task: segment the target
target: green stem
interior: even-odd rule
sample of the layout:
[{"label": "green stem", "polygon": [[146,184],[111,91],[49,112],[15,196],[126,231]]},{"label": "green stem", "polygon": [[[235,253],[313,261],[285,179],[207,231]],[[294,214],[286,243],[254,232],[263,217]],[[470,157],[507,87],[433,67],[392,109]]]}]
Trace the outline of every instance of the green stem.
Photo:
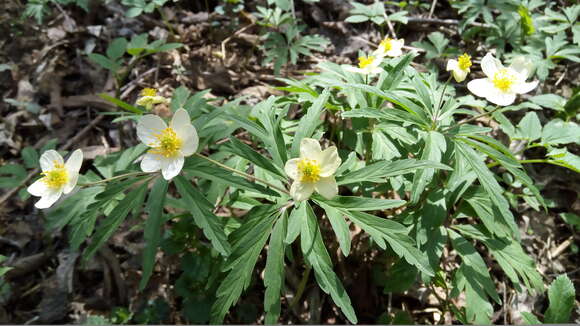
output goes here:
[{"label": "green stem", "polygon": [[[529,159],[527,160],[519,160],[517,161],[521,164],[541,163],[551,164],[565,167],[565,165],[560,164],[553,160],[545,159]],[[486,165],[488,166],[486,167],[490,168],[494,167],[500,164],[499,162],[493,162]]]},{"label": "green stem", "polygon": [[289,191],[285,189],[272,184],[272,183],[266,181],[249,174],[232,168],[222,163],[205,156],[199,153],[195,153],[195,155],[221,167],[222,168],[245,177],[251,180],[259,182],[288,195],[290,195]]},{"label": "green stem", "polygon": [[79,186],[84,187],[89,187],[95,185],[112,181],[132,176],[143,175],[148,174],[150,173],[142,172],[130,172],[132,173],[128,173],[109,178],[104,179],[94,182],[83,184],[79,184]]},{"label": "green stem", "polygon": [[447,87],[452,77],[452,75],[450,75],[444,85],[440,98],[436,107],[436,108],[433,120],[433,125],[431,126],[435,127],[435,125],[438,119],[440,110],[443,103],[443,98]]},{"label": "green stem", "polygon": [[500,106],[496,106],[493,110],[486,112],[483,113],[468,119],[458,122],[458,123],[443,130],[443,132],[447,131],[451,129],[455,128],[473,121],[485,116],[490,115],[491,115],[501,108]]},{"label": "green stem", "polygon": [[176,35],[172,26],[169,22],[166,16],[161,7],[156,7],[156,8],[160,14],[161,17],[163,22],[168,28],[172,36],[174,36]]},{"label": "green stem", "polygon": [[311,267],[309,266],[304,272],[295,295],[290,305],[290,307],[294,307],[298,302],[303,294],[309,277],[311,271]]}]

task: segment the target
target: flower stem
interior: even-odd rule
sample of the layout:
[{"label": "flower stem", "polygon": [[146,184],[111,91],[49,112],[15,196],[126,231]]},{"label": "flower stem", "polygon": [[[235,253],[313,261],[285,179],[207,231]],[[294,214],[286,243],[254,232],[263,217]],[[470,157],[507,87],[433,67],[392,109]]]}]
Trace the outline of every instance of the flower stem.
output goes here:
[{"label": "flower stem", "polygon": [[83,184],[79,184],[79,186],[84,187],[89,187],[95,185],[112,181],[132,176],[143,175],[148,174],[150,173],[142,172],[130,172],[132,173],[128,173],[104,179],[94,182]]},{"label": "flower stem", "polygon": [[491,115],[500,109],[500,106],[496,106],[493,110],[486,112],[480,114],[472,117],[468,119],[458,122],[458,123],[443,130],[444,132],[454,128],[458,127],[462,125],[473,121],[485,116],[490,115]]},{"label": "flower stem", "polygon": [[436,110],[434,116],[433,122],[433,126],[434,126],[438,119],[440,110],[443,103],[443,98],[447,87],[452,77],[452,73],[448,78],[444,85],[440,98],[436,107]]},{"label": "flower stem", "polygon": [[222,163],[212,159],[199,153],[195,153],[195,155],[208,161],[222,168],[245,177],[251,180],[259,182],[288,195],[290,195],[289,191],[283,188],[277,186],[271,183],[246,173],[232,168]]}]

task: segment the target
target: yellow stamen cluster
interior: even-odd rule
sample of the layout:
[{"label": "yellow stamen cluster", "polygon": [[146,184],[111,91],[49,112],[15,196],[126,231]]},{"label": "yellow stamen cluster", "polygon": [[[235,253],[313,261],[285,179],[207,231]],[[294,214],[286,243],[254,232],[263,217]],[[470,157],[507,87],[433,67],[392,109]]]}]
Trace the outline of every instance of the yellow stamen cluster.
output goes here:
[{"label": "yellow stamen cluster", "polygon": [[465,71],[465,70],[469,69],[472,65],[471,58],[467,53],[464,53],[464,54],[458,57],[458,65],[460,69]]},{"label": "yellow stamen cluster", "polygon": [[320,178],[320,174],[321,170],[320,165],[316,160],[302,159],[298,162],[297,166],[299,173],[301,182],[313,183],[318,181]]},{"label": "yellow stamen cluster", "polygon": [[157,138],[157,142],[149,145],[154,148],[148,151],[153,154],[161,155],[167,158],[176,156],[179,152],[182,146],[182,141],[171,127],[169,127],[154,136]]},{"label": "yellow stamen cluster", "polygon": [[41,173],[43,176],[42,181],[50,188],[56,189],[60,188],[65,185],[68,181],[68,173],[66,169],[62,163],[54,162],[54,169]]},{"label": "yellow stamen cluster", "polygon": [[387,37],[380,42],[379,46],[383,48],[385,52],[390,51],[392,48],[392,41],[394,40],[388,37]]},{"label": "yellow stamen cluster", "polygon": [[370,57],[360,57],[358,58],[359,64],[359,68],[361,68],[362,69],[371,64],[374,62],[374,57],[372,56],[368,56]]},{"label": "yellow stamen cluster", "polygon": [[501,69],[495,73],[492,82],[496,88],[500,89],[501,91],[506,92],[510,89],[516,78],[506,69]]},{"label": "yellow stamen cluster", "polygon": [[144,88],[141,92],[141,96],[145,97],[146,96],[152,97],[157,95],[157,90],[153,88]]}]

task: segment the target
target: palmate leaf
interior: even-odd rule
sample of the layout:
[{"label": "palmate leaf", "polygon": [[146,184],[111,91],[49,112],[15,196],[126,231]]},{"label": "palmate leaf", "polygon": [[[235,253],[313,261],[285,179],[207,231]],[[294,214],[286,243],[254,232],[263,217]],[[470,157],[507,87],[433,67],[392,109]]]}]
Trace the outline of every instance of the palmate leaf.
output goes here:
[{"label": "palmate leaf", "polygon": [[266,314],[265,319],[265,324],[278,324],[278,319],[280,315],[281,305],[280,296],[285,277],[284,270],[284,257],[285,248],[284,239],[287,231],[288,217],[285,210],[274,226],[270,239],[267,258],[264,273],[264,284],[266,288],[264,300],[264,305]]},{"label": "palmate leaf", "polygon": [[415,266],[427,275],[433,275],[433,271],[429,264],[427,258],[415,245],[412,239],[407,235],[408,231],[403,225],[397,222],[365,213],[334,206],[332,201],[315,200],[316,203],[324,209],[330,208],[337,209],[343,214],[349,217],[349,219],[370,235],[380,248],[385,249],[387,242],[395,253],[406,260],[410,264]]},{"label": "palmate leaf", "polygon": [[216,294],[217,298],[211,309],[211,324],[221,324],[230,307],[236,302],[244,290],[249,286],[254,268],[260,253],[269,237],[272,226],[276,220],[278,207],[269,205],[254,208],[247,213],[249,219],[239,228],[230,234],[233,249],[222,271],[228,273],[217,290]]},{"label": "palmate leaf", "polygon": [[506,274],[513,283],[516,290],[521,291],[520,282],[520,278],[528,289],[540,292],[544,291],[544,284],[541,276],[537,271],[533,259],[526,255],[519,243],[508,237],[496,238],[484,233],[486,231],[479,225],[460,225],[453,228],[458,230],[465,236],[481,241],[490,251]]},{"label": "palmate leaf", "polygon": [[95,253],[112,235],[118,228],[132,210],[141,206],[144,200],[147,188],[147,183],[143,183],[142,185],[127,194],[124,199],[120,201],[104,220],[100,223],[91,243],[86,250],[84,257],[85,261],[92,257]]},{"label": "palmate leaf", "polygon": [[326,206],[324,207],[326,215],[330,222],[334,232],[337,237],[341,250],[344,256],[348,256],[350,251],[351,246],[351,242],[350,231],[347,223],[344,217],[344,215],[341,211],[330,206]]},{"label": "palmate leaf", "polygon": [[214,208],[207,200],[204,195],[194,188],[190,182],[182,176],[177,176],[174,181],[178,191],[189,208],[189,211],[193,217],[197,225],[203,230],[205,235],[211,242],[214,248],[223,255],[226,256],[230,255],[231,248],[224,231],[224,227],[220,220],[210,211]]},{"label": "palmate leaf", "polygon": [[[399,200],[385,199],[364,197],[346,196],[337,196],[332,199],[324,202],[333,207],[347,210],[352,211],[362,211],[385,210],[394,208],[402,206],[406,202],[403,200]],[[323,200],[323,198],[317,195],[313,197],[319,200]]]},{"label": "palmate leaf", "polygon": [[333,272],[332,262],[324,244],[320,230],[314,213],[308,202],[303,203],[306,212],[302,216],[300,238],[301,236],[301,247],[306,261],[311,265],[314,270],[317,282],[323,291],[330,294],[334,302],[341,310],[350,322],[356,324],[357,318],[348,295],[337,275]]},{"label": "palmate leaf", "polygon": [[138,288],[142,291],[145,287],[153,271],[157,250],[160,243],[163,230],[163,209],[168,187],[168,182],[162,178],[157,178],[157,179],[149,195],[146,211],[149,215],[145,222],[144,233],[145,247],[143,253],[143,271],[141,280]]},{"label": "palmate leaf", "polygon": [[500,305],[501,301],[496,291],[484,261],[473,245],[460,235],[453,231],[448,229],[448,234],[452,242],[453,247],[461,257],[463,261],[460,267],[455,273],[454,284],[451,295],[456,297],[461,291],[465,290],[466,298],[466,315],[468,322],[478,324],[489,324],[493,312],[493,308],[487,297],[491,298]]}]

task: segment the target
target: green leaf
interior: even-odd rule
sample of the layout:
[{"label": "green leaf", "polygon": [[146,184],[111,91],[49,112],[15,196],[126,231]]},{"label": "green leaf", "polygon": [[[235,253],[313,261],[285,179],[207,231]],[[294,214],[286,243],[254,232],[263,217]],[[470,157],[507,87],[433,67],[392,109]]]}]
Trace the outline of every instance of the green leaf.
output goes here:
[{"label": "green leaf", "polygon": [[407,235],[408,231],[403,225],[391,220],[374,216],[363,212],[347,211],[343,211],[353,222],[370,235],[381,249],[386,249],[386,242],[398,256],[403,258],[410,264],[417,267],[419,270],[428,275],[435,275],[426,256],[416,247],[414,241]]},{"label": "green leaf", "polygon": [[487,299],[491,298],[500,305],[501,301],[497,293],[484,261],[473,245],[460,235],[448,228],[448,233],[452,243],[453,247],[461,257],[463,262],[460,267],[456,272],[454,281],[455,286],[451,293],[454,297],[458,295],[460,291],[465,290],[466,298],[466,315],[468,322],[478,324],[489,324],[494,309]]},{"label": "green leaf", "polygon": [[14,164],[7,164],[0,167],[0,188],[14,188],[19,186],[26,179],[27,175],[26,169],[22,165]]},{"label": "green leaf", "polygon": [[28,146],[24,148],[23,148],[21,152],[21,155],[25,166],[30,169],[31,168],[35,168],[39,167],[39,153],[32,147]]},{"label": "green leaf", "polygon": [[108,58],[103,55],[95,53],[89,53],[88,56],[90,60],[109,70],[113,73],[116,73],[121,68],[120,64]]},{"label": "green leaf", "polygon": [[47,220],[45,225],[47,229],[52,231],[60,229],[65,226],[70,222],[81,216],[88,208],[92,203],[96,202],[95,196],[103,191],[104,187],[93,187],[80,190],[69,197],[66,198],[53,209],[49,211],[46,215]]},{"label": "green leaf", "polygon": [[174,180],[176,186],[183,199],[187,203],[190,212],[194,219],[196,224],[203,230],[205,235],[211,242],[214,248],[224,256],[228,256],[231,252],[231,248],[224,231],[224,227],[220,220],[212,213],[213,205],[207,200],[203,194],[193,187],[191,183],[182,176],[177,176]]},{"label": "green leaf", "polygon": [[351,245],[351,239],[349,227],[344,217],[344,215],[341,211],[330,206],[324,206],[323,209],[324,209],[333,229],[333,230],[337,237],[342,252],[344,256],[348,256],[350,251]]},{"label": "green leaf", "polygon": [[404,200],[397,200],[350,196],[336,196],[331,200],[325,200],[321,197],[317,195],[316,200],[322,201],[326,204],[335,208],[343,209],[351,211],[362,211],[385,210],[394,208],[402,206],[406,203]]},{"label": "green leaf", "polygon": [[85,252],[84,259],[87,260],[91,258],[96,252],[112,235],[126,218],[130,211],[139,206],[140,206],[144,199],[147,188],[147,183],[144,183],[136,189],[128,193],[124,199],[119,202],[111,212],[99,225],[91,243],[89,245]]},{"label": "green leaf", "polygon": [[524,117],[518,124],[517,133],[519,136],[519,138],[526,139],[530,142],[540,138],[542,134],[542,127],[539,118],[535,112],[528,112]]},{"label": "green leaf", "polygon": [[544,315],[544,323],[551,324],[562,324],[570,322],[570,315],[575,303],[575,289],[573,284],[566,274],[564,274],[557,277],[551,284],[548,290],[549,306]]},{"label": "green leaf", "polygon": [[333,270],[332,266],[332,262],[324,244],[320,230],[315,216],[310,205],[305,201],[306,213],[302,217],[300,237],[301,235],[301,247],[306,261],[311,265],[314,270],[316,279],[321,289],[326,293],[330,294],[334,302],[341,310],[351,323],[356,324],[357,318],[349,297],[340,280]]},{"label": "green leaf", "polygon": [[[440,162],[442,156],[445,152],[447,148],[446,139],[442,134],[435,131],[430,131],[425,138],[425,146],[423,149],[421,157],[422,160],[428,160],[434,162]],[[435,173],[435,168],[427,168],[418,171],[413,178],[413,183],[411,193],[411,202],[416,203],[418,202],[426,187],[431,181]]]},{"label": "green leaf", "polygon": [[200,177],[230,186],[236,187],[241,189],[269,195],[279,197],[279,193],[256,183],[247,180],[238,176],[234,175],[229,171],[215,165],[211,165],[204,160],[195,157],[186,161],[184,169],[194,175]]},{"label": "green leaf", "polygon": [[330,95],[330,89],[325,89],[315,101],[308,109],[307,113],[302,117],[299,123],[297,131],[296,131],[292,145],[291,152],[293,157],[298,157],[300,144],[302,139],[311,137],[314,132],[317,128],[320,123],[321,123],[320,116],[324,109],[324,107]]},{"label": "green leaf", "polygon": [[233,249],[223,270],[225,272],[229,272],[218,288],[216,294],[217,298],[212,306],[211,313],[211,324],[221,324],[228,310],[238,299],[242,293],[249,285],[251,280],[252,272],[261,251],[269,237],[272,226],[275,221],[275,214],[278,210],[277,207],[269,206],[262,206],[253,209],[248,213],[249,219],[245,221],[243,225],[231,234]]},{"label": "green leaf", "polygon": [[577,123],[573,122],[565,122],[559,119],[554,119],[547,123],[544,127],[542,134],[541,141],[546,144],[553,145],[565,144],[572,143],[580,143],[580,127]]},{"label": "green leaf", "polygon": [[398,293],[406,291],[414,284],[417,279],[418,273],[417,268],[409,264],[405,261],[401,259],[402,260],[397,261],[394,265],[387,270],[387,274],[386,281],[384,285],[384,293]]},{"label": "green leaf", "polygon": [[146,286],[153,271],[157,250],[161,240],[163,229],[163,209],[168,187],[168,182],[162,178],[157,178],[157,179],[149,195],[146,211],[149,215],[145,221],[144,232],[145,247],[143,253],[143,268],[142,277],[139,286],[141,292]]},{"label": "green leaf", "polygon": [[112,41],[108,47],[106,52],[108,57],[113,61],[115,61],[121,57],[123,56],[127,47],[127,40],[123,38],[117,38]]},{"label": "green leaf", "polygon": [[457,151],[456,153],[460,155],[468,164],[476,174],[479,181],[490,197],[494,205],[498,208],[505,223],[512,231],[512,235],[519,239],[519,231],[513,215],[509,209],[509,204],[503,195],[504,190],[503,189],[496,180],[494,176],[474,150],[468,146],[460,142],[455,142]]},{"label": "green leaf", "polygon": [[281,177],[285,180],[286,176],[279,168],[272,163],[272,160],[265,157],[251,148],[251,147],[245,144],[233,137],[230,137],[230,142],[226,144],[225,149],[226,150],[246,159],[256,165]]},{"label": "green leaf", "polygon": [[99,93],[98,96],[110,102],[127,111],[138,114],[142,114],[146,112],[142,110],[125,102],[121,100],[111,96],[105,93]]},{"label": "green leaf", "polygon": [[357,170],[352,171],[345,175],[337,178],[337,182],[339,185],[356,183],[365,181],[379,183],[385,183],[387,178],[414,172],[417,170],[430,168],[433,169],[452,170],[452,168],[446,165],[436,162],[421,160],[407,159],[388,162],[390,161],[379,161]]},{"label": "green leaf", "polygon": [[538,325],[542,324],[538,318],[536,316],[529,312],[521,312],[521,314],[524,320],[524,324],[529,325]]},{"label": "green leaf", "polygon": [[285,210],[274,226],[270,239],[267,258],[264,273],[264,284],[266,288],[264,300],[264,308],[266,313],[265,320],[265,324],[278,324],[278,319],[280,315],[281,307],[281,293],[285,278],[284,269],[284,256],[285,248],[284,239],[287,232],[288,216]]},{"label": "green leaf", "polygon": [[345,22],[350,23],[358,23],[365,22],[369,20],[369,18],[368,16],[358,15],[353,15],[346,18]]},{"label": "green leaf", "polygon": [[571,225],[572,226],[576,227],[577,230],[580,230],[580,216],[576,215],[577,214],[566,212],[568,213],[560,213],[559,215],[566,223]]},{"label": "green leaf", "polygon": [[297,238],[300,233],[301,223],[303,217],[306,213],[306,206],[303,202],[299,202],[301,203],[296,204],[290,215],[288,225],[286,237],[284,241],[286,244],[290,244],[294,242]]}]

